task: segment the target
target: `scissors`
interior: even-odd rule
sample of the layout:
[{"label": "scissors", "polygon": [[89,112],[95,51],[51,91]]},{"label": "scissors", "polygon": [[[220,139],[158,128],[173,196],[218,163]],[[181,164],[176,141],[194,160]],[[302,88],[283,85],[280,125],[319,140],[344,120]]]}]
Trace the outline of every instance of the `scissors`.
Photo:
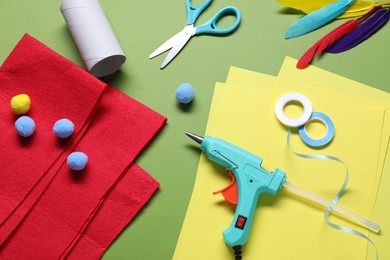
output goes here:
[{"label": "scissors", "polygon": [[[207,0],[197,7],[194,7],[191,2],[191,0],[186,0],[187,18],[186,25],[183,30],[178,33],[164,43],[159,47],[152,53],[150,54],[149,59],[153,58],[170,49],[171,49],[161,66],[160,69],[162,69],[169,64],[172,60],[180,51],[184,47],[191,37],[195,35],[207,34],[216,35],[225,35],[229,34],[235,30],[239,24],[241,19],[239,10],[235,7],[229,6],[222,9],[212,18],[207,22],[203,24],[196,27],[194,25],[197,19],[200,15],[210,4],[213,0]],[[229,14],[233,14],[236,19],[234,24],[227,28],[220,28],[216,25],[219,19],[224,16]]]}]

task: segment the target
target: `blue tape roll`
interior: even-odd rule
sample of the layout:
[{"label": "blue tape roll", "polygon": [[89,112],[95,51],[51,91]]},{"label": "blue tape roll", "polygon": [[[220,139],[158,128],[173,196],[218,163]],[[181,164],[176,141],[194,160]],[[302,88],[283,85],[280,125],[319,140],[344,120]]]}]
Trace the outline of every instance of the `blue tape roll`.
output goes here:
[{"label": "blue tape roll", "polygon": [[[306,123],[305,125],[299,127],[298,131],[300,136],[304,143],[305,143],[310,146],[315,147],[320,147],[326,145],[333,139],[335,132],[334,125],[331,119],[326,114],[319,112],[313,112],[310,118]],[[315,138],[311,138],[308,134],[306,130],[306,127],[309,122],[315,120],[317,120],[323,122],[327,129],[327,132],[325,136],[321,138],[317,139]]]}]

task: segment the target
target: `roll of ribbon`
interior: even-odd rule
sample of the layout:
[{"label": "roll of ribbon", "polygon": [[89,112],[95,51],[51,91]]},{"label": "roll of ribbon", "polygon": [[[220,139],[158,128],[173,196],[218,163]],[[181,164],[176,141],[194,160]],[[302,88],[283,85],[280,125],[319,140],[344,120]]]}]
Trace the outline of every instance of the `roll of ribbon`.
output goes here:
[{"label": "roll of ribbon", "polygon": [[[275,113],[279,121],[285,125],[291,127],[298,127],[305,124],[309,119],[312,113],[312,106],[310,100],[305,96],[299,93],[294,92],[290,92],[280,97],[275,105]],[[287,104],[292,102],[296,102],[300,103],[303,107],[303,112],[300,117],[296,118],[290,118],[286,116],[284,112],[284,108]]]},{"label": "roll of ribbon", "polygon": [[290,142],[290,138],[292,129],[289,129],[287,136],[287,144],[291,152],[297,156],[307,159],[330,160],[338,162],[342,164],[345,168],[345,177],[342,186],[337,194],[333,199],[330,204],[327,208],[324,214],[324,218],[327,224],[331,227],[335,229],[340,231],[358,236],[368,241],[374,247],[376,256],[376,260],[378,260],[379,256],[378,251],[374,242],[366,235],[358,231],[348,227],[339,225],[334,223],[329,220],[329,217],[331,213],[336,206],[336,205],[341,198],[345,191],[349,180],[349,171],[346,164],[342,160],[337,157],[328,155],[320,154],[304,154],[296,152],[293,150]]},{"label": "roll of ribbon", "polygon": [[[326,114],[319,112],[313,112],[310,118],[305,125],[300,126],[298,130],[300,136],[304,143],[305,143],[310,146],[315,147],[321,147],[326,145],[333,139],[335,132],[334,125],[331,119]],[[316,120],[321,122],[325,125],[326,129],[326,134],[321,138],[313,138],[308,135],[306,127],[307,127],[308,123],[309,123]]]},{"label": "roll of ribbon", "polygon": [[121,65],[125,62],[126,58],[108,21],[98,0],[64,0],[61,5],[60,9],[70,32],[82,57],[82,59],[89,72],[96,77],[102,77],[111,74],[119,69]]}]

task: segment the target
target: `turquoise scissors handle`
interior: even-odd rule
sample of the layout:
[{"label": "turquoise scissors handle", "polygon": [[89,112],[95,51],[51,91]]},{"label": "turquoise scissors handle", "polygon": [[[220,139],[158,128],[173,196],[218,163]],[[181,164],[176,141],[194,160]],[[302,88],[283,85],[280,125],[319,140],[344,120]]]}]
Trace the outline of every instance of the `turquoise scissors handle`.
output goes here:
[{"label": "turquoise scissors handle", "polygon": [[[195,33],[196,35],[203,34],[212,34],[221,35],[228,34],[235,30],[238,26],[240,22],[241,18],[239,10],[236,7],[229,6],[222,9],[212,18],[207,22],[203,24],[196,27]],[[200,14],[213,0],[207,0],[197,7],[195,7],[191,4],[191,0],[187,0],[187,25],[191,25],[195,23]],[[217,25],[218,20],[224,16],[229,14],[233,14],[236,18],[235,23],[227,28],[219,28]]]},{"label": "turquoise scissors handle", "polygon": [[[239,24],[241,19],[239,10],[237,8],[230,6],[229,6],[222,9],[212,18],[207,22],[203,24],[196,27],[195,35],[204,34],[212,34],[221,35],[228,34],[232,32],[237,28]],[[220,18],[229,14],[233,14],[236,18],[236,20],[234,24],[227,28],[221,28],[217,27],[217,23]]]},{"label": "turquoise scissors handle", "polygon": [[186,24],[189,25],[194,24],[197,19],[202,12],[203,12],[205,8],[209,6],[212,1],[213,0],[207,0],[200,5],[201,6],[196,7],[192,5],[191,0],[187,0],[186,2],[187,14],[187,20]]}]

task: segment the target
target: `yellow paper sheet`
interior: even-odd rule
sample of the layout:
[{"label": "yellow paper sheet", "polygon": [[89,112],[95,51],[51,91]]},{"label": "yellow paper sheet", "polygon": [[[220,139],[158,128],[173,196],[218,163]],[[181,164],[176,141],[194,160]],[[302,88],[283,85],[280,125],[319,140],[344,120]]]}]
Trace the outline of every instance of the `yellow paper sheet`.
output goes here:
[{"label": "yellow paper sheet", "polygon": [[[390,241],[390,205],[389,201],[390,195],[390,156],[387,154],[385,161],[383,169],[383,173],[381,178],[380,185],[378,191],[375,205],[374,210],[371,218],[381,225],[382,230],[380,235],[370,233],[369,237],[375,244],[379,252],[380,259],[390,259],[390,247],[389,249]],[[372,260],[376,259],[373,257],[374,253],[372,247],[368,247],[367,259]]]},{"label": "yellow paper sheet", "polygon": [[[387,148],[387,144],[390,132],[390,104],[375,100],[360,97],[356,95],[345,94],[342,90],[344,88],[339,88],[339,91],[335,91],[335,88],[329,88],[319,87],[313,83],[315,87],[314,88],[304,82],[287,79],[282,76],[278,76],[274,81],[273,88],[277,88],[284,91],[286,93],[291,91],[292,87],[298,92],[306,90],[307,95],[313,94],[317,94],[329,99],[336,100],[340,102],[344,102],[374,106],[381,107],[389,112],[385,113],[384,122],[381,136],[377,136],[381,139],[381,146],[378,148],[380,152],[377,170],[371,174],[375,174],[375,189],[373,193],[373,203],[372,207],[374,207],[375,199],[379,184]],[[233,67],[230,71],[229,75],[227,79],[227,83],[230,83],[234,86],[238,86],[239,82],[246,82],[247,86],[250,86],[258,88],[269,88],[269,85],[262,84],[265,75],[260,73],[255,73],[255,72]],[[313,103],[314,111],[318,111]],[[292,73],[284,73],[288,75],[292,75]],[[284,65],[284,67],[288,67],[288,65]],[[352,80],[352,87],[354,82]],[[265,76],[268,78],[271,76]],[[326,79],[322,80],[326,82]]]},{"label": "yellow paper sheet", "polygon": [[297,60],[296,60],[287,56],[279,72],[278,77],[282,77],[304,83],[310,84],[327,89],[332,90],[339,91],[345,94],[344,98],[348,101],[352,99],[360,98],[358,102],[366,104],[378,105],[384,108],[386,112],[383,127],[382,145],[381,147],[379,159],[380,164],[377,170],[378,176],[376,183],[377,191],[381,179],[381,175],[383,171],[383,166],[387,152],[387,146],[390,136],[390,94],[344,77],[338,75],[321,69],[314,66],[310,66],[303,70],[296,69]]},{"label": "yellow paper sheet", "polygon": [[[286,143],[287,130],[277,121],[273,111],[275,103],[282,93],[277,88],[265,90],[242,86],[238,87],[217,84],[215,90],[206,133],[223,138],[256,154],[264,159],[263,165],[268,171],[278,167],[287,172],[288,180],[313,192],[329,200],[336,194],[344,179],[345,169],[341,164],[334,162],[302,159],[292,154]],[[260,198],[248,243],[244,247],[244,259],[365,259],[366,245],[365,240],[329,228],[323,220],[323,210],[303,202],[282,189],[275,198],[265,195]],[[362,136],[367,133],[373,136],[380,136],[383,120],[383,109],[352,104],[341,110],[342,103],[314,96],[310,99],[317,105],[318,110],[334,115],[333,119],[340,128],[338,136],[323,152],[342,158],[354,174],[354,181],[350,183],[350,191],[345,196],[340,204],[363,215],[369,214],[374,180],[367,172],[375,172],[376,168],[380,142],[379,138],[369,141],[355,142]],[[211,192],[229,183],[224,170],[209,161],[202,154],[192,196],[173,259],[233,259],[233,251],[223,243],[222,231],[228,227],[233,218],[234,208],[226,203],[221,196],[212,196]],[[298,136],[293,136],[291,145],[301,152],[306,152]],[[362,117],[370,122],[361,127]],[[366,154],[350,153],[364,149]],[[268,84],[273,80],[268,77],[262,83]],[[350,134],[348,129],[354,129],[354,133]],[[341,224],[349,225],[339,220]],[[362,232],[366,230],[356,228]]]},{"label": "yellow paper sheet", "polygon": [[[390,259],[390,250],[388,246],[390,243],[390,237],[388,233],[390,229],[390,204],[387,202],[390,197],[390,156],[387,152],[389,144],[390,126],[390,94],[382,91],[318,68],[314,66],[310,66],[304,70],[299,70],[295,68],[297,60],[287,57],[286,58],[279,73],[278,78],[286,78],[301,83],[314,85],[316,90],[320,87],[330,93],[333,91],[344,93],[343,97],[347,101],[356,102],[363,104],[383,107],[385,110],[385,115],[383,127],[380,154],[378,160],[377,179],[376,177],[375,207],[373,211],[372,218],[375,222],[381,225],[382,229],[380,234],[369,234],[370,239],[374,241],[379,253],[380,259]],[[263,82],[264,75],[259,73],[238,68],[232,67],[227,78],[227,82],[234,84],[244,83],[250,86],[254,86],[258,88],[268,86]],[[375,259],[375,253],[372,246],[368,246],[368,250],[367,259]]]},{"label": "yellow paper sheet", "polygon": [[[298,87],[303,84],[315,86],[314,91],[319,92],[325,97],[354,103],[380,107],[385,110],[385,114],[382,132],[378,167],[375,173],[376,175],[374,198],[374,204],[380,181],[386,154],[387,154],[387,146],[390,136],[390,94],[381,91],[360,83],[320,69],[310,65],[310,70],[299,70],[295,68],[296,60],[286,57],[278,76],[279,83],[273,87],[283,86],[288,92],[291,85]],[[264,84],[263,78],[269,78],[270,76],[240,68],[232,67],[229,72],[226,82],[230,83],[234,86],[241,84],[258,88],[267,88],[269,84]],[[280,83],[281,78],[289,79],[291,82]]]},{"label": "yellow paper sheet", "polygon": [[[389,142],[385,138],[385,134],[390,135],[390,130],[389,126],[390,118],[390,93],[385,92],[348,79],[313,66],[309,66],[306,70],[300,70],[294,69],[297,60],[287,57],[286,58],[278,75],[290,79],[333,89],[336,88],[335,82],[341,83],[341,88],[351,95],[357,96],[373,100],[377,102],[381,102],[386,111],[382,142],[381,153],[379,158],[383,165],[381,177],[377,179],[378,189],[372,219],[381,225],[382,231],[380,235],[370,234],[370,239],[373,240],[379,252],[380,259],[390,259],[390,250],[389,246],[390,242],[390,204],[388,200],[390,197],[390,155],[388,152]],[[367,259],[374,259],[373,248],[368,246],[369,251],[367,255]]]}]

